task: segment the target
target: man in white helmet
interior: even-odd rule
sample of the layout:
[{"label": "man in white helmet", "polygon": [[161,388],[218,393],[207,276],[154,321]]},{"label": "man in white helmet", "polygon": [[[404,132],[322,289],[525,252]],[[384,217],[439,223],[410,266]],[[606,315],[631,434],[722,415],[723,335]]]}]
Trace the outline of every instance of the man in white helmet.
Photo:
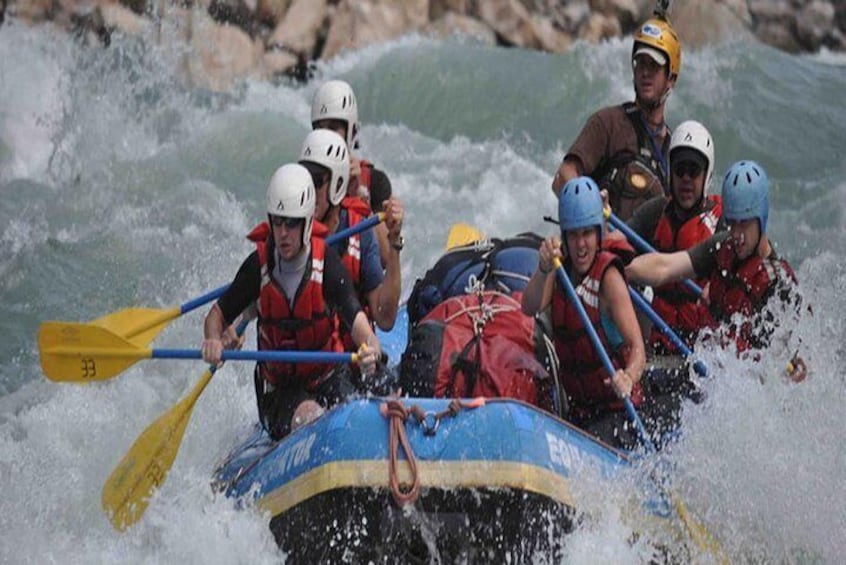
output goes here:
[{"label": "man in white helmet", "polygon": [[366,160],[360,160],[354,155],[358,147],[359,124],[357,103],[353,90],[347,82],[339,80],[330,80],[320,86],[312,99],[311,120],[313,129],[328,129],[341,135],[346,142],[350,153],[350,176],[347,192],[348,196],[359,197],[366,202],[374,213],[386,212],[386,223],[375,228],[379,243],[383,267],[387,266],[391,249],[402,250],[403,240],[398,230],[391,231],[391,223],[390,218],[397,214],[393,209],[402,205],[393,195],[390,181],[385,173]]},{"label": "man in white helmet", "polygon": [[568,150],[553,179],[552,189],[556,196],[567,181],[583,175],[592,177],[601,188],[608,191],[612,207],[621,219],[627,220],[636,208],[651,198],[669,192],[669,172],[666,155],[670,132],[664,118],[665,103],[678,78],[681,61],[681,45],[674,30],[663,16],[656,16],[646,21],[635,33],[631,56],[635,101],[603,108],[590,117]]},{"label": "man in white helmet", "polygon": [[[279,168],[271,178],[266,197],[267,221],[258,225],[247,237],[257,246],[242,264],[231,285],[209,312],[205,320],[202,350],[204,360],[215,365],[220,362],[225,340],[225,331],[243,313],[254,306],[258,316],[258,350],[343,351],[335,330],[335,315],[350,329],[351,338],[359,348],[361,370],[367,374],[373,374],[381,352],[380,345],[354,293],[346,269],[335,251],[326,246],[323,239],[312,234],[315,205],[315,192],[310,173],[300,164],[289,164]],[[346,373],[328,364],[257,363],[255,381],[260,420],[270,435],[277,439],[285,436],[294,428],[317,417],[322,411],[354,394],[355,390]]]},{"label": "man in white helmet", "polygon": [[[330,235],[357,224],[365,219],[371,211],[366,203],[357,197],[346,196],[349,176],[349,158],[346,143],[340,135],[330,130],[318,129],[309,133],[303,143],[299,163],[308,169],[311,174],[316,190],[316,202],[315,215],[321,234]],[[370,319],[385,331],[390,331],[396,319],[401,289],[401,270],[399,250],[392,247],[388,254],[388,261],[383,272],[378,243],[371,231],[365,231],[338,243],[334,247],[349,272],[359,299]],[[390,233],[401,233],[403,210],[399,201],[393,203],[385,214]],[[348,332],[342,332],[345,350],[354,350],[355,346]]]},{"label": "man in white helmet", "polygon": [[[657,250],[668,253],[687,250],[708,239],[718,230],[725,231],[725,225],[722,219],[722,204],[720,196],[708,194],[714,171],[714,143],[709,131],[699,122],[691,120],[681,123],[672,134],[668,154],[670,170],[670,199],[658,195],[638,208],[627,222],[629,227]],[[650,367],[644,374],[643,381],[650,400],[646,409],[659,427],[669,429],[677,427],[682,396],[698,400],[701,394],[690,379],[686,361],[667,337],[643,317],[643,335],[647,337]],[[691,349],[701,329],[711,325],[712,318],[707,306],[697,295],[680,281],[655,287],[652,308]],[[622,232],[616,231],[610,238],[624,238]],[[699,280],[700,287],[707,281]]]},{"label": "man in white helmet", "polygon": [[[699,122],[691,120],[681,123],[671,137],[669,152],[670,180],[670,199],[659,196],[642,205],[627,222],[634,232],[650,243],[657,251],[670,252],[686,250],[709,238],[718,230],[724,230],[721,196],[708,194],[714,171],[714,143],[708,130]],[[693,292],[680,282],[656,288],[652,305],[655,310],[690,347],[701,329],[709,324],[710,316],[706,307]],[[654,327],[649,340],[654,352],[661,354],[677,353],[670,340]]]}]

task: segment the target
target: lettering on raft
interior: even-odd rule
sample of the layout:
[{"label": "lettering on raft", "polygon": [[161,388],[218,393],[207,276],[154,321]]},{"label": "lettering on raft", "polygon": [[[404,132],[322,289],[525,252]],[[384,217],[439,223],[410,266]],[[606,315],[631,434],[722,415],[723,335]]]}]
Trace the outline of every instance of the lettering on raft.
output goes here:
[{"label": "lettering on raft", "polygon": [[569,473],[576,471],[581,467],[582,459],[580,451],[564,439],[557,436],[549,432],[545,432],[549,453],[549,457],[553,464],[562,468]]},{"label": "lettering on raft", "polygon": [[311,449],[316,439],[316,433],[313,433],[305,438],[296,442],[283,453],[279,459],[279,465],[283,473],[287,473],[290,469],[303,464],[311,458]]}]

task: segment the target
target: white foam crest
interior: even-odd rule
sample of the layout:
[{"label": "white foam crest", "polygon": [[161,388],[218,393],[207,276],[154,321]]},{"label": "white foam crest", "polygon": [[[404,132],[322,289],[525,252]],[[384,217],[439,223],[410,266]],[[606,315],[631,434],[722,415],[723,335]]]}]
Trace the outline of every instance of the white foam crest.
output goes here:
[{"label": "white foam crest", "polygon": [[833,66],[846,66],[846,53],[832,51],[826,47],[822,47],[818,53],[811,55],[804,55],[807,57],[821,63]]},{"label": "white foam crest", "polygon": [[[0,421],[0,473],[12,488],[4,490],[4,511],[0,516],[0,543],[4,561],[83,563],[116,561],[237,563],[245,561],[265,563],[279,562],[280,555],[267,526],[269,518],[254,510],[236,510],[235,501],[213,493],[210,487],[210,469],[255,421],[255,403],[249,363],[231,363],[219,370],[195,406],[177,458],[161,490],[154,496],[142,520],[123,535],[112,529],[100,508],[100,490],[108,475],[141,432],[196,384],[204,369],[201,362],[171,362],[154,360],[143,361],[114,380],[87,386],[33,382],[14,395],[22,403]],[[166,341],[199,340],[195,326],[166,331]]]},{"label": "white foam crest", "polygon": [[[827,278],[842,288],[846,280],[843,270],[830,257],[805,261],[799,273],[808,303],[835,307],[830,310],[815,307],[815,316],[804,315],[801,320],[788,328],[793,332],[789,344],[776,343],[763,353],[761,360],[738,359],[732,351],[697,349],[707,363],[714,378],[704,384],[709,396],[703,405],[686,407],[683,440],[671,449],[678,466],[679,487],[694,508],[705,519],[733,560],[761,559],[783,561],[818,556],[832,562],[842,562],[846,556],[839,538],[846,525],[842,504],[833,503],[832,494],[840,491],[846,479],[843,447],[838,440],[846,431],[842,418],[844,382],[840,368],[844,362],[842,301],[833,300],[829,284],[824,291],[816,282]],[[800,385],[787,381],[784,368],[796,348],[809,364],[810,377]]]},{"label": "white foam crest", "polygon": [[352,71],[366,74],[367,70],[382,57],[395,50],[417,47],[429,44],[434,45],[438,43],[434,40],[423,36],[417,33],[409,33],[395,39],[371,44],[355,51],[345,50],[328,61],[317,62],[315,69],[316,84],[315,89],[323,81],[339,77]]},{"label": "white foam crest", "polygon": [[555,206],[555,199],[549,187],[549,173],[515,152],[506,140],[473,142],[463,137],[457,137],[444,144],[401,126],[364,126],[362,133],[374,155],[379,155],[377,165],[387,171],[391,179],[394,194],[402,200],[406,211],[403,230],[413,248],[412,253],[403,255],[403,274],[407,291],[414,280],[406,275],[419,276],[442,254],[450,224],[461,222],[473,225],[491,237],[509,237],[528,230],[549,231],[542,220],[543,213],[551,213]]},{"label": "white foam crest", "polygon": [[47,171],[53,150],[53,137],[62,109],[63,94],[62,87],[67,78],[65,70],[72,58],[73,46],[63,34],[50,33],[47,27],[32,28],[7,21],[0,36],[0,98],[3,102],[0,108],[0,147],[5,146],[8,150],[0,152],[0,183],[16,178],[42,179]]}]

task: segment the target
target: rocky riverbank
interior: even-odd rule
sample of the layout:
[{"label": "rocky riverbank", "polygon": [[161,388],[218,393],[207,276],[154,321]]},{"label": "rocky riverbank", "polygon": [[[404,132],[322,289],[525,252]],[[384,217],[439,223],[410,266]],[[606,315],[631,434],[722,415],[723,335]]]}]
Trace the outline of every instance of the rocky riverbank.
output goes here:
[{"label": "rocky riverbank", "polygon": [[[442,38],[457,33],[474,37],[489,45],[516,46],[559,53],[565,51],[577,40],[596,42],[630,33],[652,13],[653,0],[578,0],[566,2],[551,0],[182,0],[0,0],[0,22],[7,26],[48,23],[77,34],[85,40],[108,46],[114,33],[142,35],[152,41],[188,45],[184,62],[187,78],[196,86],[225,91],[236,81],[245,78],[272,79],[281,75],[307,76],[310,61],[334,57],[340,52],[395,38],[413,32]],[[813,52],[823,48],[846,51],[846,2],[835,0],[677,0],[670,16],[686,48],[738,37],[754,38],[789,52]]]}]

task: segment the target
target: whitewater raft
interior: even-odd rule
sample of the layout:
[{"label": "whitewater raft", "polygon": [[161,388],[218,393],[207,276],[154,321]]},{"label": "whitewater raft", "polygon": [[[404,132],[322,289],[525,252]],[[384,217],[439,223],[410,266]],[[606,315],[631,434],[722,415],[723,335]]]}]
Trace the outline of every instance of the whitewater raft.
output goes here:
[{"label": "whitewater raft", "polygon": [[[274,441],[259,427],[219,465],[214,474],[214,487],[246,505],[254,505],[271,515],[270,528],[291,562],[527,562],[540,555],[557,562],[568,535],[578,524],[579,514],[572,483],[587,475],[611,481],[632,464],[629,454],[615,449],[548,412],[514,399],[487,399],[480,406],[472,399],[457,400],[422,398],[363,398],[342,404],[279,441]],[[404,307],[392,332],[378,334],[383,348],[395,366],[408,343],[408,314]],[[668,504],[649,484],[644,488],[647,512],[661,519],[670,515]]]},{"label": "whitewater raft", "polygon": [[[487,400],[482,406],[452,405],[449,400],[405,398],[397,401],[406,409],[425,417],[410,417],[401,424],[416,464],[419,495],[402,509],[391,490],[391,419],[386,398],[354,399],[334,409],[280,441],[274,442],[259,428],[214,472],[215,487],[271,514],[270,527],[280,546],[296,562],[377,561],[386,557],[407,561],[437,553],[442,558],[498,559],[560,552],[565,535],[573,529],[576,505],[571,492],[571,482],[585,472],[611,479],[630,463],[626,456],[561,420],[530,405],[510,400]],[[394,476],[406,495],[415,481],[406,452],[399,447]]]}]

